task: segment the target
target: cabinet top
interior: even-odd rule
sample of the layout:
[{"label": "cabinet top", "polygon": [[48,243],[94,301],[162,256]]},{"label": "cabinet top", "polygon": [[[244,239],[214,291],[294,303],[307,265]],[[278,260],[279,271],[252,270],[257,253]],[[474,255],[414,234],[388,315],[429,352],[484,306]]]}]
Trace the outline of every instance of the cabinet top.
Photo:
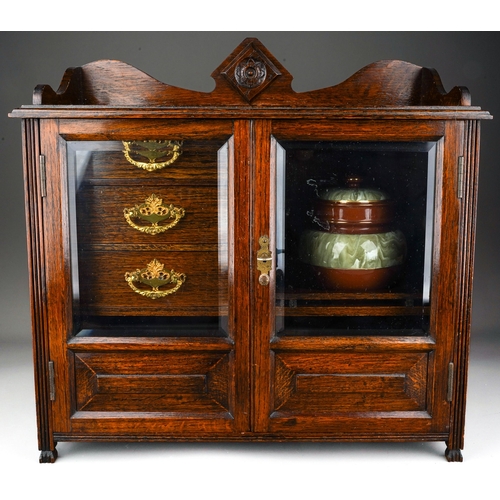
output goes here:
[{"label": "cabinet top", "polygon": [[464,87],[454,87],[449,93],[445,92],[437,71],[398,60],[384,60],[368,65],[338,85],[322,89],[298,93],[291,88],[292,76],[256,38],[247,38],[233,51],[211,75],[216,83],[215,89],[208,93],[189,90],[168,85],[123,62],[112,60],[102,60],[66,70],[59,88],[55,91],[48,85],[37,85],[33,94],[33,103],[14,110],[9,116],[25,118],[101,118],[118,117],[129,118],[175,116],[186,118],[197,117],[229,117],[265,118],[351,116],[372,118],[378,116],[451,119],[479,119],[492,118],[489,113],[471,105],[469,90]]}]

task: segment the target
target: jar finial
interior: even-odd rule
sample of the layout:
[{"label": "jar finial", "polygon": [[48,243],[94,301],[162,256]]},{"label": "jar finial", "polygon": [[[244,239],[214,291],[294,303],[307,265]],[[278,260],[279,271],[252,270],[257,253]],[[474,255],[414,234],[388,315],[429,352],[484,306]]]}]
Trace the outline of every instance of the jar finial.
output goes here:
[{"label": "jar finial", "polygon": [[350,175],[348,175],[346,180],[347,182],[348,187],[353,188],[359,188],[360,185],[363,179],[359,176],[352,174]]}]

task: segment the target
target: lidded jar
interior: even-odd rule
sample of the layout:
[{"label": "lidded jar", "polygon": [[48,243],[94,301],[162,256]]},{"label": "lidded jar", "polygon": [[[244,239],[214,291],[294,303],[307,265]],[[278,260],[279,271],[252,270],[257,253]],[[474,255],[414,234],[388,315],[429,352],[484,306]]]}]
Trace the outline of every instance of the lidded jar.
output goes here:
[{"label": "lidded jar", "polygon": [[402,232],[394,227],[395,217],[395,204],[386,193],[378,189],[362,187],[362,179],[356,176],[349,176],[347,180],[347,188],[326,188],[319,192],[313,207],[313,214],[314,229],[307,230],[302,234],[300,246],[301,260],[310,265],[322,285],[330,289],[349,291],[370,291],[387,287],[395,281],[400,273],[406,256],[406,241]]}]

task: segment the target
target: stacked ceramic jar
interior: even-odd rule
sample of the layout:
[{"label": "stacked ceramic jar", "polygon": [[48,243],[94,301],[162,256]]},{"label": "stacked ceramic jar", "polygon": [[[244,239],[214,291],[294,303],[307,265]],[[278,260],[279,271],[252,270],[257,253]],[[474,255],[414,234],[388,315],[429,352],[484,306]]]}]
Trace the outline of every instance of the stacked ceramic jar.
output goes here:
[{"label": "stacked ceramic jar", "polygon": [[346,188],[323,188],[314,202],[313,215],[313,229],[305,231],[302,236],[300,248],[301,260],[311,266],[314,274],[321,285],[327,289],[350,291],[368,291],[382,289],[394,283],[401,271],[406,256],[406,242],[403,233],[394,227],[395,206],[386,193],[378,189],[361,187],[362,181],[359,177],[349,176]]}]

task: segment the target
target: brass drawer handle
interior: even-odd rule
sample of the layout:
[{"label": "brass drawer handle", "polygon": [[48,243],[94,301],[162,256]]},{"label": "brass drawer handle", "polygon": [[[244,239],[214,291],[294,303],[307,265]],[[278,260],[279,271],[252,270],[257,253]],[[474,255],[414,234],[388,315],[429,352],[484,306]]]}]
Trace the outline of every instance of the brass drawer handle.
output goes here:
[{"label": "brass drawer handle", "polygon": [[[124,217],[128,224],[133,228],[141,232],[153,235],[165,232],[175,226],[185,214],[185,210],[182,208],[174,207],[172,204],[168,205],[163,204],[163,200],[153,193],[144,202],[133,207],[124,209]],[[135,222],[133,222],[138,219],[151,223],[151,225],[140,225]],[[173,219],[170,223],[162,225],[158,224],[168,219]]]},{"label": "brass drawer handle", "polygon": [[122,141],[124,148],[123,152],[125,157],[132,165],[150,172],[161,169],[175,162],[182,153],[182,141],[164,140],[148,140],[144,141]]},{"label": "brass drawer handle", "polygon": [[257,253],[257,268],[261,273],[259,277],[259,283],[264,286],[268,285],[270,281],[269,273],[272,268],[272,253],[269,249],[269,237],[265,235],[259,238],[260,248]]},{"label": "brass drawer handle", "polygon": [[[144,269],[138,269],[133,272],[125,272],[125,280],[134,291],[142,296],[152,299],[162,298],[177,292],[186,279],[186,274],[176,272],[173,270],[167,272],[164,268],[164,264],[161,264],[157,259],[153,259]],[[150,286],[152,290],[137,288],[136,283],[141,283]],[[173,287],[167,290],[160,290],[159,288],[165,285],[173,285]]]}]

